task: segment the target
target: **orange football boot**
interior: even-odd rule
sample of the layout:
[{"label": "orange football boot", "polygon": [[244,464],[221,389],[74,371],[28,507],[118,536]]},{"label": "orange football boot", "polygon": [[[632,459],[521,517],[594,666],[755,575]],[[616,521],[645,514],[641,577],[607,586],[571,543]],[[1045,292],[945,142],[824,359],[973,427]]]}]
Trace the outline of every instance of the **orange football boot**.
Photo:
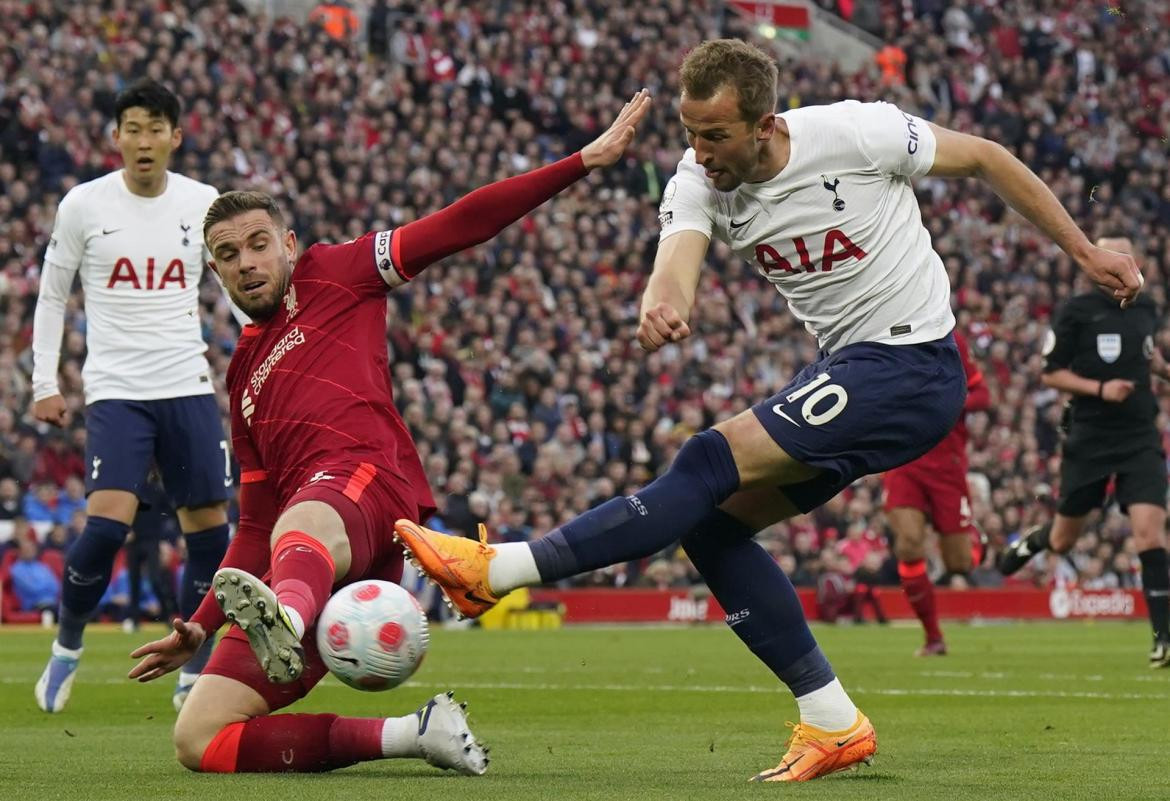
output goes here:
[{"label": "orange football boot", "polygon": [[476,618],[493,607],[500,599],[492,592],[488,579],[490,561],[496,556],[496,549],[487,544],[487,531],[483,523],[479,525],[479,543],[464,537],[447,535],[424,527],[404,518],[395,522],[395,539],[402,544],[411,563],[436,584],[442,591],[451,610],[466,618]]},{"label": "orange football boot", "polygon": [[859,710],[854,724],[851,728],[840,731],[827,731],[805,724],[785,724],[794,729],[787,745],[788,750],[777,767],[757,774],[750,781],[772,782],[789,781],[805,781],[857,766],[861,763],[870,764],[876,751],[876,733],[868,718]]}]

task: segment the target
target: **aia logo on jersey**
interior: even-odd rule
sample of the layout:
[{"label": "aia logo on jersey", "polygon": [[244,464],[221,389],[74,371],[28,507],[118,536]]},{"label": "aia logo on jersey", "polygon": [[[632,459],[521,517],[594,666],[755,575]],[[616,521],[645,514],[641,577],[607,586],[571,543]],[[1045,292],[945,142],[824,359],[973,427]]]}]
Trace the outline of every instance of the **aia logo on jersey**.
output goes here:
[{"label": "aia logo on jersey", "polygon": [[284,306],[287,312],[287,319],[291,320],[299,311],[297,302],[295,285],[290,283],[289,288],[284,299]]},{"label": "aia logo on jersey", "polygon": [[245,389],[241,401],[241,413],[247,425],[250,427],[251,418],[255,410],[254,403],[248,391]]},{"label": "aia logo on jersey", "polygon": [[129,258],[121,257],[116,262],[106,287],[112,289],[116,285],[125,283],[135,290],[165,289],[170,284],[174,284],[181,289],[186,289],[185,265],[181,259],[175,258],[171,260],[156,282],[156,260],[152,257],[148,258],[142,275]]},{"label": "aia logo on jersey", "polygon": [[[794,267],[791,261],[783,256],[775,247],[769,244],[761,244],[756,247],[756,258],[761,271],[768,276],[775,272],[798,273],[802,272],[813,273],[818,271],[818,266],[812,261],[808,247],[803,237],[796,237],[792,242],[799,260],[799,267]],[[821,251],[819,268],[819,272],[830,272],[835,263],[852,259],[862,260],[867,256],[866,252],[852,241],[846,234],[838,229],[831,229],[826,233]]]}]

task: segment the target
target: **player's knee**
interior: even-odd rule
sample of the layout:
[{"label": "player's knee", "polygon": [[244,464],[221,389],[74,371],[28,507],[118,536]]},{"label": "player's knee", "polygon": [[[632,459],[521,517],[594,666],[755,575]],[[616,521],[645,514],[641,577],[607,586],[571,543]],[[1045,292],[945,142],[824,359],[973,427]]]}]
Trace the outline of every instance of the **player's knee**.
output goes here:
[{"label": "player's knee", "polygon": [[193,771],[200,771],[203,755],[215,732],[208,733],[204,727],[193,721],[180,715],[173,733],[173,743],[177,760],[184,767]]},{"label": "player's knee", "polygon": [[186,507],[176,510],[180,525],[184,533],[201,532],[221,526],[228,522],[227,501],[196,507]]},{"label": "player's knee", "polygon": [[1163,529],[1150,526],[1134,526],[1133,533],[1134,544],[1139,552],[1156,548],[1165,548],[1167,543],[1166,536]]},{"label": "player's knee", "polygon": [[739,488],[739,475],[730,446],[725,436],[712,428],[689,438],[677,454],[668,472],[677,476],[686,475],[702,481],[708,488],[717,503],[721,503]]},{"label": "player's knee", "polygon": [[900,534],[895,537],[894,549],[895,557],[900,561],[907,562],[920,560],[925,558],[925,537],[913,534]]}]

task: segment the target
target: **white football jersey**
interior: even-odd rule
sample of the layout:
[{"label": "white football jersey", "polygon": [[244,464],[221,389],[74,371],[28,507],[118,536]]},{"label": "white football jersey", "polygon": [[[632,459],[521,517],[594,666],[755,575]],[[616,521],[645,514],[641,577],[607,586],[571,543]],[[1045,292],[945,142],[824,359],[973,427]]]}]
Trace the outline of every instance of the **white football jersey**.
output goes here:
[{"label": "white football jersey", "polygon": [[792,312],[828,352],[856,342],[903,344],[939,340],[956,324],[950,308],[948,277],[923,222],[909,178],[926,174],[934,163],[936,139],[926,122],[889,104],[848,101],[804,108],[782,113],[791,137],[790,161],[775,178],[759,183],[744,183],[729,193],[716,190],[689,148],[664,192],[660,208],[660,241],[682,230],[694,230],[727,243],[739,256],[754,264],[785,298]]},{"label": "white football jersey", "polygon": [[130,193],[119,170],[71,189],[60,202],[47,252],[34,330],[34,394],[37,400],[57,393],[57,372],[62,330],[52,315],[79,271],[85,298],[87,354],[83,374],[87,404],[106,399],[149,400],[213,393],[199,313],[198,288],[208,256],[201,231],[206,210],[218,195],[216,188],[170,171],[164,193],[151,199]]}]

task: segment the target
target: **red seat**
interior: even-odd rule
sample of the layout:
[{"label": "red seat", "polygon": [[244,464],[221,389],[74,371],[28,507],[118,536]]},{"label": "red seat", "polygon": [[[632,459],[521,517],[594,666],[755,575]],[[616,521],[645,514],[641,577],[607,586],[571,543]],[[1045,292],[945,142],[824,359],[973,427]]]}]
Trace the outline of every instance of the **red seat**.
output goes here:
[{"label": "red seat", "polygon": [[40,560],[50,567],[59,580],[63,580],[65,564],[64,556],[61,551],[54,549],[46,549],[40,556]]}]

